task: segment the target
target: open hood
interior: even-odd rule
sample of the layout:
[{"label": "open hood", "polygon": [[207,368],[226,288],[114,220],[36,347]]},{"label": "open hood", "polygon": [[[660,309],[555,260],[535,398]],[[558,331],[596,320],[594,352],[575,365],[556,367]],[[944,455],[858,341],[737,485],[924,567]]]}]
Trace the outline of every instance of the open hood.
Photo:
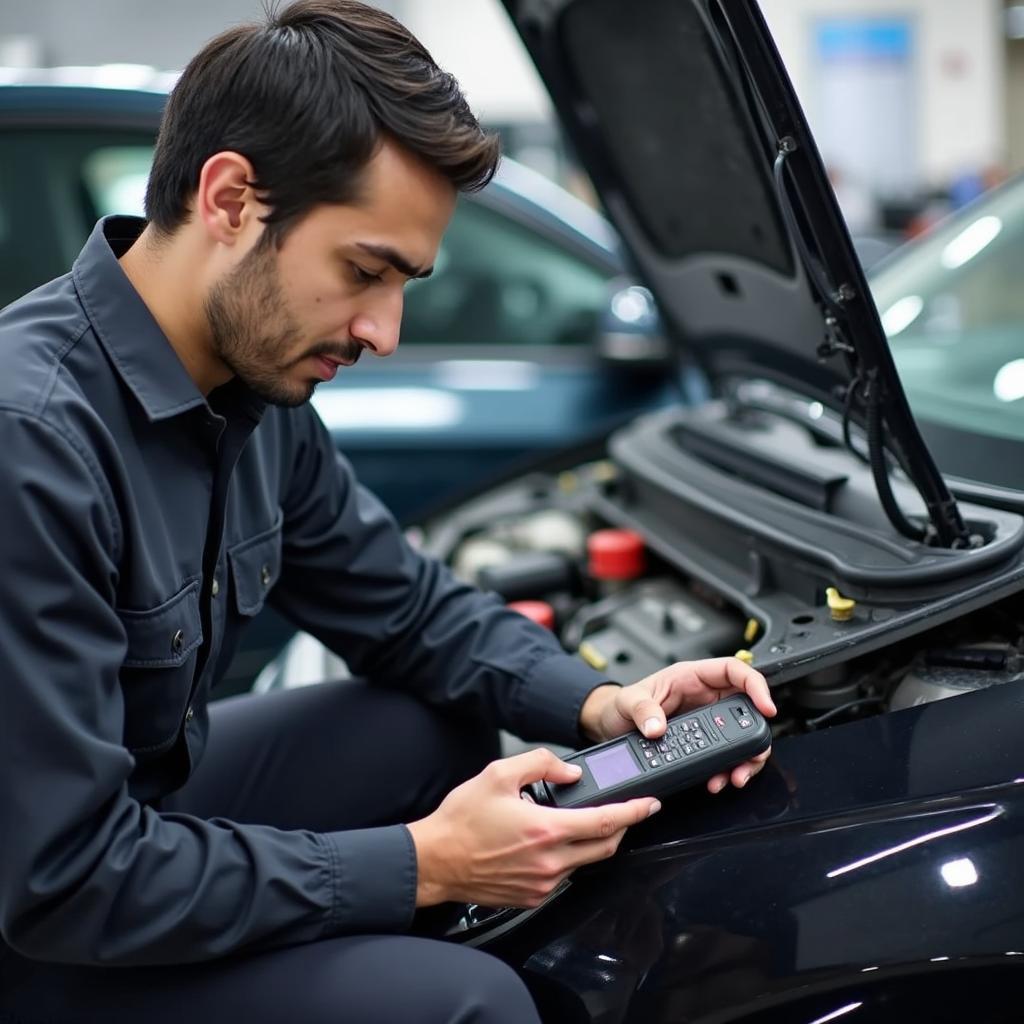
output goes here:
[{"label": "open hood", "polygon": [[884,441],[923,496],[931,521],[928,538],[946,547],[968,544],[967,531],[911,416],[877,312],[814,143],[762,15],[751,0],[503,0],[550,91],[564,125],[644,280],[652,288],[669,328],[719,387],[749,377],[768,378],[838,410]]}]

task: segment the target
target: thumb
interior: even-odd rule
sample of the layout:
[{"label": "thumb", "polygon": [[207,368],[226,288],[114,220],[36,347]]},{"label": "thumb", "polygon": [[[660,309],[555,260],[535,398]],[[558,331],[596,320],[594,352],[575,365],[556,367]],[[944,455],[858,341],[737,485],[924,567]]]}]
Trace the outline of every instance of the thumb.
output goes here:
[{"label": "thumb", "polygon": [[630,712],[630,716],[637,727],[645,737],[652,738],[663,734],[667,726],[667,722],[664,710],[659,703],[647,697],[634,704]]},{"label": "thumb", "polygon": [[521,787],[531,782],[543,780],[559,783],[570,783],[578,781],[583,770],[577,765],[564,762],[551,751],[545,748],[540,748],[507,759],[506,763],[514,769],[516,787]]}]

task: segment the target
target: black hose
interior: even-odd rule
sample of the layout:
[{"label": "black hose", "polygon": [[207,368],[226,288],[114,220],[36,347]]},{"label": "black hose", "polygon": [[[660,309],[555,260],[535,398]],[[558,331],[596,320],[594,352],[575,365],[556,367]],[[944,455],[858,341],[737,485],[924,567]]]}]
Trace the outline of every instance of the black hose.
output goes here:
[{"label": "black hose", "polygon": [[831,709],[823,714],[804,721],[805,726],[812,730],[829,720],[863,705],[871,705],[884,704],[884,698],[879,696],[868,696],[853,700]]},{"label": "black hose", "polygon": [[882,434],[883,420],[880,397],[877,393],[872,395],[868,405],[867,426],[869,463],[881,504],[890,522],[899,533],[915,541],[924,542],[927,532],[909,521],[897,503],[891,487]]},{"label": "black hose", "polygon": [[803,233],[798,226],[795,211],[785,183],[784,170],[787,153],[781,148],[777,154],[773,167],[773,174],[778,202],[784,219],[809,275],[822,300],[828,309],[835,314],[840,312],[834,293],[817,261],[812,256]]},{"label": "black hose", "polygon": [[858,374],[851,382],[846,391],[842,416],[842,434],[845,447],[865,464],[869,463],[868,455],[855,445],[851,433],[851,418],[853,403],[856,396],[856,391],[862,381]]}]

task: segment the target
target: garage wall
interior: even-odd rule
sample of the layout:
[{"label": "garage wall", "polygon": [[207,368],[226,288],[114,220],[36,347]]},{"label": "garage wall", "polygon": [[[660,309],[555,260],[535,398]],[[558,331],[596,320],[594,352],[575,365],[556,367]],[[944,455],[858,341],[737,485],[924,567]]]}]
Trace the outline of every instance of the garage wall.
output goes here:
[{"label": "garage wall", "polygon": [[873,16],[907,17],[913,27],[914,40],[911,61],[916,109],[916,162],[924,183],[940,187],[959,174],[1006,160],[1005,130],[1003,0],[759,0],[813,126],[816,77],[815,22],[818,18],[846,16],[862,18]]},{"label": "garage wall", "polygon": [[[822,17],[906,17],[912,26],[913,140],[915,174],[923,185],[942,187],[959,174],[1006,160],[1006,146],[1003,0],[761,0],[761,5],[811,120],[816,81],[815,25]],[[533,119],[545,115],[549,108],[541,86],[497,0],[394,0],[395,12],[413,28],[441,63],[458,76],[472,103],[490,120]]]},{"label": "garage wall", "polygon": [[[261,19],[265,0],[79,0],[0,0],[0,51],[4,51],[3,39],[25,41],[16,45],[11,41],[6,48],[11,53],[31,53],[31,62],[47,65],[86,65],[123,62],[148,64],[164,70],[179,70],[206,40],[233,24]],[[388,10],[394,6],[392,0],[376,0],[376,5]]]},{"label": "garage wall", "polygon": [[[1006,159],[1005,47],[1002,31],[1002,0],[760,0],[801,96],[814,97],[815,75],[814,19],[830,16],[906,15],[914,25],[915,168],[926,184],[940,186],[963,172]],[[48,64],[90,64],[117,61],[141,62],[168,69],[180,68],[203,42],[229,24],[260,16],[263,0],[90,0],[81,3],[64,0],[0,1],[0,51],[4,37],[34,40],[33,59]],[[475,108],[490,122],[535,122],[549,117],[550,105],[497,0],[377,0],[379,5],[395,12],[420,36],[442,64],[458,77]]]},{"label": "garage wall", "polygon": [[441,66],[456,76],[475,112],[486,122],[535,121],[551,117],[550,102],[530,59],[498,0],[395,0],[395,13],[421,40]]}]

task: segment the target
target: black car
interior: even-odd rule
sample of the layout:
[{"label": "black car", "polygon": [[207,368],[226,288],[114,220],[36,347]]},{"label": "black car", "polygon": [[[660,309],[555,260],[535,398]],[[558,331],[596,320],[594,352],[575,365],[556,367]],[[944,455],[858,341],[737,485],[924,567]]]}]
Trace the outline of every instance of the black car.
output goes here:
[{"label": "black car", "polygon": [[[778,706],[773,758],[749,788],[715,797],[695,788],[667,800],[661,815],[631,830],[615,858],[580,871],[540,909],[525,911],[462,907],[422,928],[480,946],[517,967],[550,1022],[634,1022],[1019,1021],[1024,958],[1024,494],[1005,487],[950,482],[940,474],[910,411],[876,310],[812,140],[761,14],[748,0],[504,0],[671,334],[708,381],[710,398],[648,415],[611,435],[604,449],[567,456],[485,492],[424,524],[423,544],[465,574],[513,599],[543,600],[564,643],[613,678],[628,682],[675,660],[738,653],[767,674]],[[587,558],[588,539],[598,530],[619,529],[634,553],[612,569]]]}]

